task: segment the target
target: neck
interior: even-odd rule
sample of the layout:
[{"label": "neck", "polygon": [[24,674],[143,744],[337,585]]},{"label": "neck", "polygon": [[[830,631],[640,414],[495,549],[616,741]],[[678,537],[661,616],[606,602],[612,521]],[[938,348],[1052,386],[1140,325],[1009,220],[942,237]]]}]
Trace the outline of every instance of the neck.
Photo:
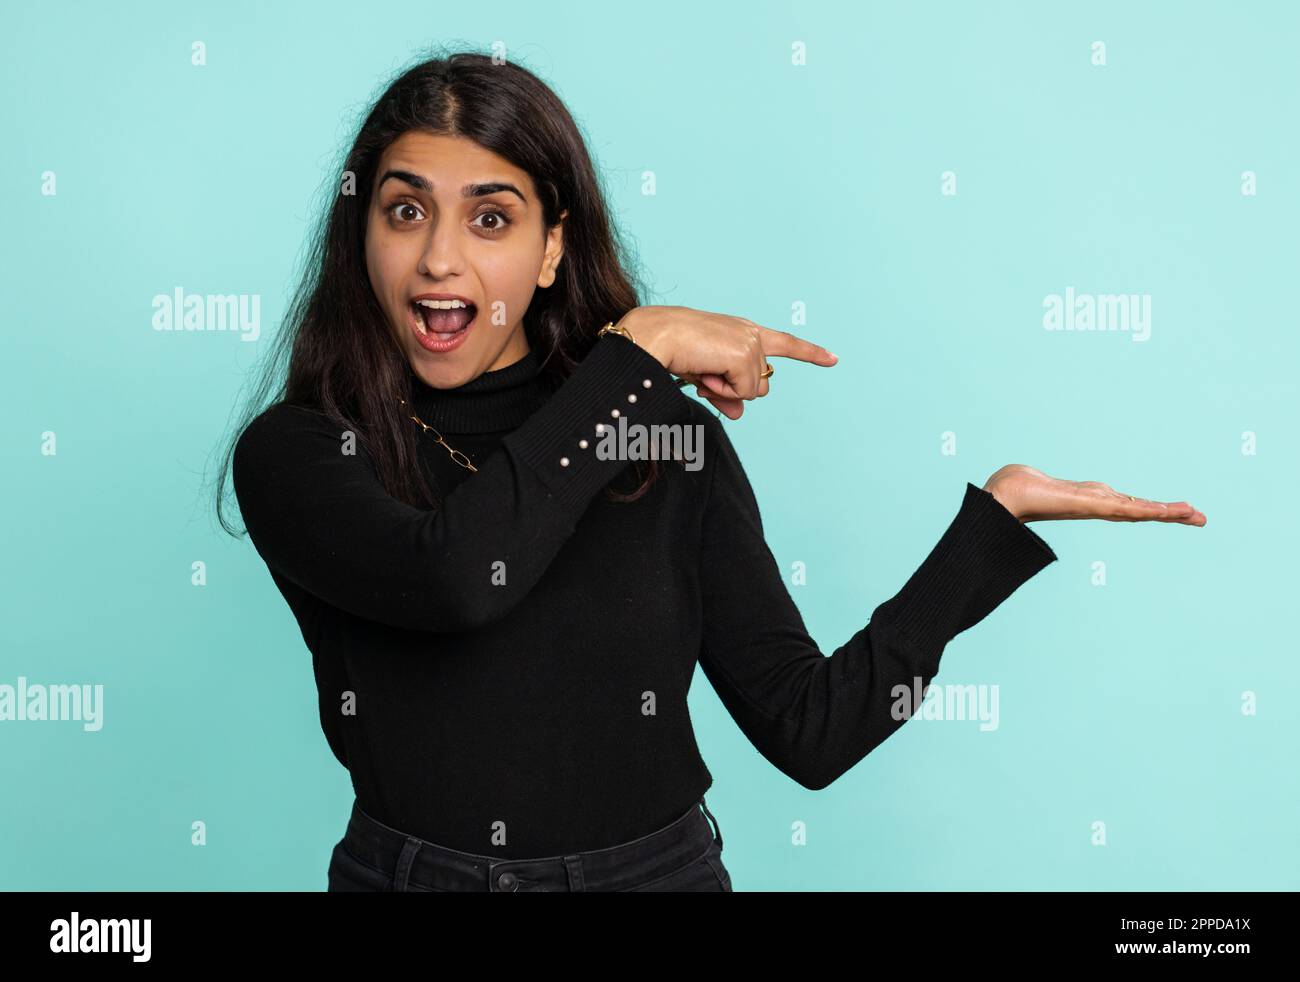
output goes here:
[{"label": "neck", "polygon": [[434,388],[411,370],[411,403],[416,414],[426,423],[445,433],[490,433],[511,430],[522,424],[544,401],[547,394],[546,380],[541,371],[542,359],[530,349],[521,358],[502,368],[484,372],[462,385],[447,389]]}]

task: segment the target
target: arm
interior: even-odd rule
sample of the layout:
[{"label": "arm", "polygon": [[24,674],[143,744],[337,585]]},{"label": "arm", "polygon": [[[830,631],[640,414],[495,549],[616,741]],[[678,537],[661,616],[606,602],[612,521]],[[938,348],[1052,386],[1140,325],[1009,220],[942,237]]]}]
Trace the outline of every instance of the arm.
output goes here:
[{"label": "arm", "polygon": [[1049,546],[988,493],[968,483],[959,512],[932,551],[898,594],[876,607],[868,624],[827,657],[810,637],[763,536],[760,512],[750,484],[723,427],[715,419],[709,429],[714,466],[704,520],[700,575],[704,593],[704,636],[700,658],[702,669],[736,723],[766,760],[806,788],[819,791],[844,774],[906,721],[891,713],[899,684],[911,691],[916,676],[924,688],[936,673],[946,642],[984,618],[1020,585],[1057,558]]},{"label": "arm", "polygon": [[[233,481],[244,522],[259,554],[270,568],[325,602],[356,615],[397,627],[440,632],[471,630],[501,618],[529,593],[560,549],[595,495],[630,463],[596,457],[596,422],[612,422],[609,411],[617,406],[629,422],[665,423],[688,419],[691,403],[662,364],[641,347],[615,335],[600,338],[580,365],[550,398],[434,510],[415,509],[386,493],[364,451],[343,455],[341,431],[323,415],[281,403],[261,414],[239,438],[233,460]],[[492,584],[493,563],[507,563],[506,584]],[[577,440],[588,436],[590,447],[579,450]],[[635,391],[637,402],[629,405],[627,395]]]}]

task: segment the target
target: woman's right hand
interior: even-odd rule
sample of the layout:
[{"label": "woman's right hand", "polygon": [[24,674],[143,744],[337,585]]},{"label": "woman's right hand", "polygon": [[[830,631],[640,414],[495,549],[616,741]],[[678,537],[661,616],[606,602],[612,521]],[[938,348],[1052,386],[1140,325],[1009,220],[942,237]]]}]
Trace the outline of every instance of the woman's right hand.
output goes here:
[{"label": "woman's right hand", "polygon": [[679,306],[641,306],[629,311],[617,323],[630,331],[638,343],[663,364],[668,371],[697,385],[697,392],[732,420],[743,414],[744,401],[765,396],[769,389],[768,379],[760,377],[772,356],[787,357],[827,367],[837,364],[837,356],[819,346],[787,332],[765,328],[747,319]]}]

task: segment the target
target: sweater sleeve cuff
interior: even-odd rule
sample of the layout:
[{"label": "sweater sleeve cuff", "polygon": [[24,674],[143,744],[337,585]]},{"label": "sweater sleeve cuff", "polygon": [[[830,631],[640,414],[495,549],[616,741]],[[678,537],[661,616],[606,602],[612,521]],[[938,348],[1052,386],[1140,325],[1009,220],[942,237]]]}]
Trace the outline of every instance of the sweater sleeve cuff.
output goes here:
[{"label": "sweater sleeve cuff", "polygon": [[601,336],[580,364],[542,408],[502,441],[531,469],[555,498],[567,506],[582,506],[632,462],[628,459],[601,459],[596,452],[603,435],[596,428],[600,424],[618,434],[621,416],[628,424],[646,425],[684,423],[691,418],[691,399],[685,395],[662,363],[639,345],[617,334]]},{"label": "sweater sleeve cuff", "polygon": [[1059,558],[1047,543],[1003,506],[991,493],[968,483],[960,510],[933,550],[897,595],[883,605],[875,617],[886,619],[902,636],[924,651],[938,653],[953,637],[980,621],[1036,573]]}]

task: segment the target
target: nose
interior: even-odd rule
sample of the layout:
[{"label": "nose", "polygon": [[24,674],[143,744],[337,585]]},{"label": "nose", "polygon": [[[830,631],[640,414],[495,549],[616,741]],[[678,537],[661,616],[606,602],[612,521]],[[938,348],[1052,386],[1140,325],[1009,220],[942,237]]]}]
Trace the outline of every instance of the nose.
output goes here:
[{"label": "nose", "polygon": [[432,278],[440,280],[460,273],[463,260],[459,228],[453,220],[439,219],[432,223],[425,249],[421,258],[421,270]]}]

